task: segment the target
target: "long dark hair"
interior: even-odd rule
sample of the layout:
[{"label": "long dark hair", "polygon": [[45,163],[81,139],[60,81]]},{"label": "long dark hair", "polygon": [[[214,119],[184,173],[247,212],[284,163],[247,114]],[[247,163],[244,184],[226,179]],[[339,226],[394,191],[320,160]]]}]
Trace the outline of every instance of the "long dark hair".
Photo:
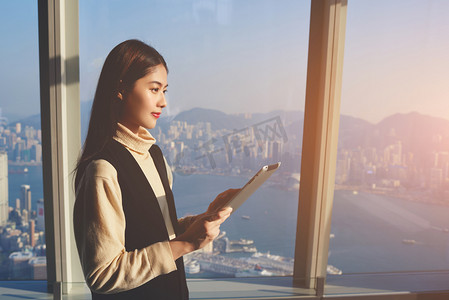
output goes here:
[{"label": "long dark hair", "polygon": [[97,154],[103,150],[107,143],[111,141],[117,129],[117,123],[121,115],[123,102],[118,97],[118,92],[129,91],[133,88],[136,81],[151,72],[155,66],[162,64],[168,72],[168,69],[164,58],[152,47],[139,40],[132,39],[123,42],[114,47],[108,55],[105,61],[100,74],[92,106],[87,136],[82,151],[75,168],[75,190],[87,165]]}]

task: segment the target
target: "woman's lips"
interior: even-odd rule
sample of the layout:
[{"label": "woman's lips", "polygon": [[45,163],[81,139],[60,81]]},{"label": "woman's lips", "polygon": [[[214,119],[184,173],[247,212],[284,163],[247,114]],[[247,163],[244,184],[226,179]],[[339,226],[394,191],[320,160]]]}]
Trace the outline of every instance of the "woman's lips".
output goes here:
[{"label": "woman's lips", "polygon": [[155,118],[159,118],[161,113],[151,113]]}]

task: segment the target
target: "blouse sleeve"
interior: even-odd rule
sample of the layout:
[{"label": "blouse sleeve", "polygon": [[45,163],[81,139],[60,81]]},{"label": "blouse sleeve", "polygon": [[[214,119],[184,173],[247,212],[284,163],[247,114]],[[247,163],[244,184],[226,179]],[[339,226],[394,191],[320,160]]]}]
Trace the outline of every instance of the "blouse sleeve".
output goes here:
[{"label": "blouse sleeve", "polygon": [[143,248],[127,252],[125,246],[125,217],[122,207],[122,201],[120,187],[118,183],[116,170],[107,160],[95,160],[89,164],[76,192],[76,198],[74,210],[74,225],[75,237],[82,268],[86,282],[90,289],[95,292],[104,294],[115,293],[135,288],[162,274],[167,274],[177,269],[168,241],[159,242]]}]

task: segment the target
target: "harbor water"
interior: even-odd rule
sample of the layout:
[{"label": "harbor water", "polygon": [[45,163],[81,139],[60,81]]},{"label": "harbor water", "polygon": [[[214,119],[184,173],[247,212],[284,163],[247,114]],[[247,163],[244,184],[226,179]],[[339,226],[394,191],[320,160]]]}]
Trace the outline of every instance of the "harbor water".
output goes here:
[{"label": "harbor water", "polygon": [[[449,206],[413,202],[406,200],[360,192],[341,190],[335,191],[330,244],[329,263],[345,273],[444,270],[449,268]],[[258,252],[267,253],[292,258],[294,254],[298,200],[298,191],[287,191],[266,185],[255,192],[221,227],[230,240],[248,239],[253,240]],[[175,173],[173,189],[177,208],[178,217],[205,212],[209,203],[225,189],[242,187],[249,178],[244,177],[195,174],[184,176]],[[15,207],[15,198],[20,198],[20,185],[25,184],[30,185],[32,194],[32,210],[36,209],[37,200],[43,197],[42,171],[41,166],[27,166],[28,172],[19,172],[24,166],[8,166],[13,171],[9,175],[9,205]],[[233,253],[231,257],[250,257],[247,253]]]}]

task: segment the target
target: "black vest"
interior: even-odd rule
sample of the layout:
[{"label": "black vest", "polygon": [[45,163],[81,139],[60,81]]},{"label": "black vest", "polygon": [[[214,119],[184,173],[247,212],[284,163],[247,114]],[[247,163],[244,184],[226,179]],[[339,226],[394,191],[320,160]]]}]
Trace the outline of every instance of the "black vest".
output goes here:
[{"label": "black vest", "polygon": [[[112,140],[106,147],[95,159],[104,159],[111,163],[117,171],[119,183],[122,195],[122,204],[126,220],[125,239],[125,246],[127,251],[143,248],[152,244],[169,239],[169,237],[161,210],[155,194],[142,170],[130,152],[119,142]],[[176,260],[177,270],[167,274],[161,275],[134,289],[114,294],[99,294],[92,292],[92,300],[105,299],[129,299],[134,300],[147,299],[168,300],[189,299],[182,256]],[[174,202],[173,195],[169,185],[166,168],[162,153],[159,147],[153,144],[149,150],[161,179],[165,192],[171,220],[176,234],[180,234]]]}]

